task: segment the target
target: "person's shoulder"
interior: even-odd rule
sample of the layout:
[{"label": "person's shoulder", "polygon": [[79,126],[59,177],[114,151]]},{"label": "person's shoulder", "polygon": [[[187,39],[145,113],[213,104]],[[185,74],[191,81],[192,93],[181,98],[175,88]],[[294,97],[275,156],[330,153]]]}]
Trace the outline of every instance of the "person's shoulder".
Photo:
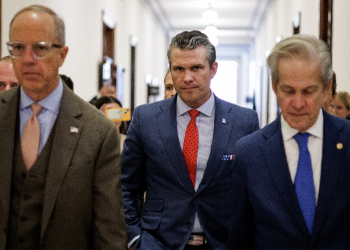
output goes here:
[{"label": "person's shoulder", "polygon": [[138,110],[136,111],[148,114],[146,113],[151,113],[153,114],[169,108],[173,101],[173,98],[168,98],[170,99],[167,99],[159,101],[152,103],[144,104],[137,106],[135,110]]},{"label": "person's shoulder", "polygon": [[0,92],[0,100],[7,100],[12,97],[19,93],[19,86],[15,86],[17,87],[12,88],[9,90],[4,91]]},{"label": "person's shoulder", "polygon": [[324,113],[324,122],[329,126],[325,126],[326,128],[330,127],[332,130],[336,128],[340,129],[343,133],[350,133],[350,120],[349,120],[332,115],[325,112]]},{"label": "person's shoulder", "polygon": [[231,111],[232,112],[243,115],[243,116],[247,114],[253,114],[257,112],[253,110],[252,109],[240,106],[236,104],[231,103],[221,99],[215,96],[216,104],[220,105],[223,108]]},{"label": "person's shoulder", "polygon": [[72,107],[67,107],[75,110],[79,110],[79,114],[81,111],[81,117],[78,119],[81,119],[87,125],[97,126],[96,125],[97,123],[99,128],[105,126],[110,127],[114,126],[113,122],[112,122],[100,111],[94,106],[91,104],[87,102],[80,97],[71,91],[69,90],[64,92],[64,95],[67,95],[66,98],[71,99]]},{"label": "person's shoulder", "polygon": [[278,117],[276,120],[260,129],[250,134],[245,136],[239,140],[237,141],[237,145],[249,146],[254,145],[259,145],[264,142],[270,137],[275,135],[276,133],[281,131],[280,126],[280,120]]}]

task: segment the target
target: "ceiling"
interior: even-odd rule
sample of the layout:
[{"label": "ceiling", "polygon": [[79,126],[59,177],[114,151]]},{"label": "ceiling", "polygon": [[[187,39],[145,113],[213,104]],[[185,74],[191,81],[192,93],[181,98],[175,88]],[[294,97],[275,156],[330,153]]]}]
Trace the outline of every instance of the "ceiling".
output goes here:
[{"label": "ceiling", "polygon": [[210,7],[218,13],[218,19],[213,23],[218,29],[217,37],[219,40],[219,44],[241,44],[254,43],[254,38],[259,29],[268,7],[273,0],[142,0],[145,4],[149,6],[154,15],[168,35],[170,39],[179,32],[186,30],[193,30],[195,29],[203,31],[206,26],[211,25],[202,18],[202,13]]}]

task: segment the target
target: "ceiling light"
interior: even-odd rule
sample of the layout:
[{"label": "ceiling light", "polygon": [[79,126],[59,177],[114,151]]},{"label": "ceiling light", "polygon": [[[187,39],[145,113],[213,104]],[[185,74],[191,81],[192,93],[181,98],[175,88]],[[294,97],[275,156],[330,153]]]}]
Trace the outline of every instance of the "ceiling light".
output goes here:
[{"label": "ceiling light", "polygon": [[205,34],[209,37],[215,37],[217,34],[218,29],[213,25],[210,25],[206,27],[204,31]]},{"label": "ceiling light", "polygon": [[204,11],[202,15],[202,18],[208,22],[209,23],[213,23],[218,19],[218,15],[217,12],[211,9]]},{"label": "ceiling light", "polygon": [[211,37],[208,37],[209,41],[216,47],[218,44],[218,38],[215,36]]}]

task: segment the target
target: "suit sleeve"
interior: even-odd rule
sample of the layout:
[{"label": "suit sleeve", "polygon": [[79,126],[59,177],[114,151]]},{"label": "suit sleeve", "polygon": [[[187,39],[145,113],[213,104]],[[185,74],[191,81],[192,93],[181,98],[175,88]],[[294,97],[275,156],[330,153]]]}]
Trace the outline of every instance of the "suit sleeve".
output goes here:
[{"label": "suit sleeve", "polygon": [[236,154],[233,163],[232,181],[233,183],[231,191],[230,202],[230,217],[228,225],[229,236],[226,249],[239,249],[254,250],[254,226],[253,222],[254,218],[253,211],[248,198],[248,188],[246,184],[245,170],[245,166],[244,159],[251,157],[251,153],[245,149],[247,148],[240,145],[240,141],[238,141],[235,147]]},{"label": "suit sleeve", "polygon": [[94,194],[93,199],[94,209],[94,230],[93,249],[99,250],[104,249],[118,249],[125,250],[127,246],[126,228],[123,210],[121,183],[121,160],[119,146],[119,142],[115,127],[111,126],[103,141],[98,157],[95,162],[94,181]]},{"label": "suit sleeve", "polygon": [[260,129],[259,121],[258,116],[255,110],[253,113],[253,119],[252,128],[252,132],[254,132]]},{"label": "suit sleeve", "polygon": [[147,158],[142,145],[142,138],[140,134],[141,127],[140,116],[140,109],[136,108],[133,115],[133,118],[127,133],[127,137],[124,142],[122,157],[122,183],[125,219],[126,220],[128,236],[128,242],[129,242],[142,233],[140,210],[138,204],[138,197],[142,196],[146,190],[145,176],[146,174],[146,162]]}]

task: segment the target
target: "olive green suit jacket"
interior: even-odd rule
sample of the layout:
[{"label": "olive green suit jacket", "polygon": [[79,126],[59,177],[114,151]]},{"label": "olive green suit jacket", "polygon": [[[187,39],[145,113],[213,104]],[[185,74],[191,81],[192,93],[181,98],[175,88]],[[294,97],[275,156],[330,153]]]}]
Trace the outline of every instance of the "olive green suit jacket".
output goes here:
[{"label": "olive green suit jacket", "polygon": [[[54,135],[47,171],[41,226],[40,249],[126,249],[126,229],[123,208],[120,175],[121,169],[119,145],[115,126],[100,112],[96,108],[82,100],[64,85],[60,109],[53,131]],[[16,125],[18,127],[20,87],[0,93],[0,250],[4,250],[6,246],[7,228],[9,217],[11,194],[11,181],[16,133]]]}]

